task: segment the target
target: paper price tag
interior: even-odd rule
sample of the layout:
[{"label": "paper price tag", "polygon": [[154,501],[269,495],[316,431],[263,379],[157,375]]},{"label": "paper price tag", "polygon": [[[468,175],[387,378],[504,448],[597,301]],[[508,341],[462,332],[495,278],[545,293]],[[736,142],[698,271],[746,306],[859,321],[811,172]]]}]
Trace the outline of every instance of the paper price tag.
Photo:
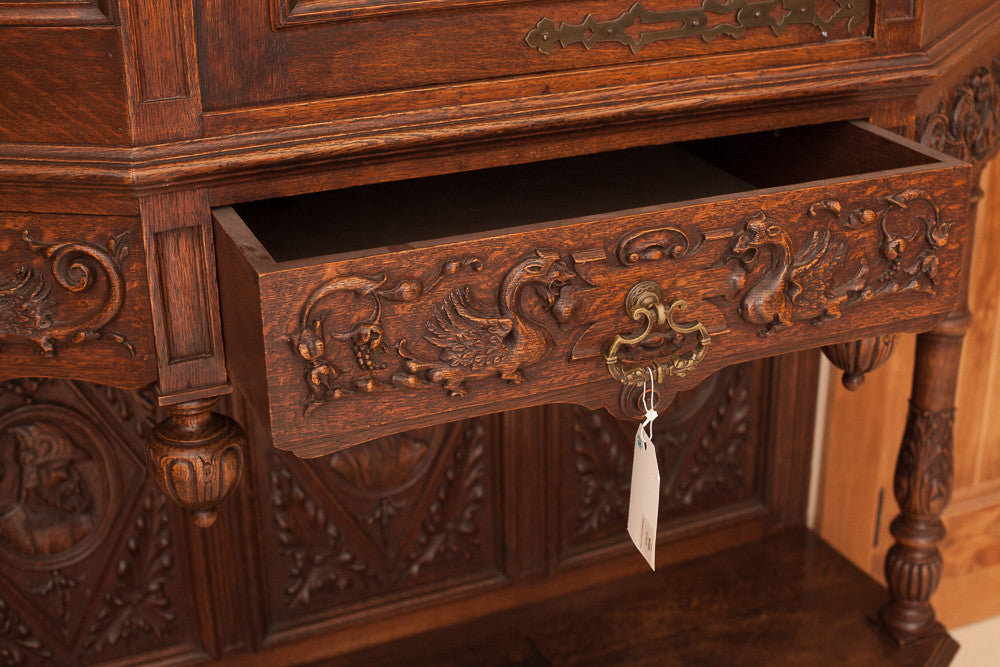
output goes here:
[{"label": "paper price tag", "polygon": [[627,526],[629,535],[636,547],[647,561],[652,569],[655,570],[655,556],[656,534],[660,488],[660,475],[653,445],[643,425],[636,432]]}]

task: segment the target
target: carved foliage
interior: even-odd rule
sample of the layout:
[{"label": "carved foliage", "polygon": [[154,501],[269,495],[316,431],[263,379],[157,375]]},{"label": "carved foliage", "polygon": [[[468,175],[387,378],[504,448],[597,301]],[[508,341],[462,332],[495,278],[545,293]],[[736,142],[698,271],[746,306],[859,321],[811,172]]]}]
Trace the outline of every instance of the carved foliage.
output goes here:
[{"label": "carved foliage", "polygon": [[486,444],[481,420],[473,420],[468,427],[463,446],[456,448],[453,459],[428,506],[427,514],[422,523],[422,530],[407,557],[409,564],[407,571],[409,575],[417,575],[423,567],[442,560],[471,560],[481,549],[477,516],[483,511],[486,496],[484,455]]},{"label": "carved foliage", "polygon": [[692,434],[684,443],[682,451],[672,472],[664,483],[665,509],[695,507],[707,500],[714,502],[737,500],[750,489],[752,461],[749,455],[750,444],[748,439],[750,424],[750,392],[746,382],[746,367],[740,366],[732,371],[730,381],[720,385],[714,405],[707,405],[702,416],[708,420],[705,428]]},{"label": "carved foliage", "polygon": [[[551,351],[554,342],[546,329],[527,314],[521,300],[532,286],[557,322],[572,317],[573,290],[567,282],[576,275],[556,253],[538,249],[509,269],[495,289],[495,309],[481,304],[470,286],[460,287],[430,303],[422,301],[446,279],[464,269],[477,273],[484,267],[480,260],[472,258],[446,261],[431,280],[412,278],[393,282],[384,273],[374,277],[346,276],[330,280],[315,289],[301,308],[297,330],[285,338],[305,365],[304,377],[308,390],[305,414],[320,404],[353,393],[368,393],[440,385],[453,397],[468,393],[468,381],[496,376],[515,383],[523,381],[522,369],[543,360]],[[403,331],[393,331],[384,319],[390,306],[423,303],[429,308],[422,338],[418,341],[402,340]],[[333,321],[349,320],[357,312],[364,313],[345,328],[334,330]],[[417,341],[425,350],[421,352],[410,349]]]},{"label": "carved foliage", "polygon": [[115,570],[116,584],[104,594],[104,602],[88,632],[84,647],[99,653],[141,634],[150,634],[161,638],[170,631],[177,617],[165,590],[174,562],[170,517],[166,508],[166,497],[151,487],[145,495],[139,512],[126,540],[123,553],[117,562]]},{"label": "carved foliage", "polygon": [[950,500],[953,472],[953,440],[954,410],[924,411],[911,404],[901,449],[897,461],[894,482],[894,493],[902,511],[912,514],[938,516]]},{"label": "carved foliage", "polygon": [[290,608],[311,603],[315,593],[323,589],[341,591],[350,586],[366,587],[374,577],[374,572],[365,561],[344,545],[340,529],[328,516],[326,510],[315,502],[295,479],[289,469],[275,457],[271,475],[271,497],[274,519],[282,555],[290,560],[289,582],[284,591]]},{"label": "carved foliage", "polygon": [[166,508],[167,499],[156,490],[150,489],[146,494],[139,513],[125,542],[125,550],[115,567],[116,583],[104,596],[104,603],[97,615],[97,620],[90,626],[84,647],[99,653],[141,633],[162,637],[169,631],[177,617],[165,592],[174,560],[172,538],[170,532],[170,517]]},{"label": "carved foliage", "polygon": [[[817,324],[840,317],[843,309],[885,294],[916,290],[934,292],[938,266],[937,250],[948,244],[950,225],[941,219],[936,205],[928,193],[918,189],[907,189],[882,198],[878,207],[856,209],[843,216],[841,202],[827,200],[816,202],[807,209],[809,218],[833,217],[833,222],[825,229],[816,229],[803,247],[795,247],[786,227],[761,213],[752,217],[733,236],[726,252],[720,258],[719,265],[735,258],[749,274],[740,296],[739,313],[749,323],[761,326],[760,335],[768,335],[803,320]],[[872,265],[868,256],[851,250],[838,231],[866,229],[877,229],[879,241],[878,265]]]},{"label": "carved foliage", "polygon": [[[743,365],[722,371],[708,379],[695,390],[678,395],[670,407],[654,423],[654,434],[661,475],[661,516],[688,514],[743,499],[752,491],[755,442],[753,437],[750,388],[756,380],[752,365]],[[632,445],[636,424],[632,422],[618,422],[603,411],[590,411],[580,407],[568,407],[572,437],[572,475],[564,478],[564,506],[580,509],[571,513],[564,511],[565,539],[571,545],[593,542],[622,529],[627,514],[632,458]],[[572,524],[565,524],[571,516]]]},{"label": "carved foliage", "polygon": [[619,435],[611,417],[605,411],[588,411],[576,407],[572,426],[574,435],[572,447],[573,451],[573,465],[581,491],[578,519],[574,531],[578,537],[601,530],[609,521],[620,527],[626,521],[630,487],[629,478],[631,467],[631,442]]},{"label": "carved foliage", "polygon": [[953,89],[940,103],[936,111],[919,120],[917,128],[921,143],[967,161],[982,162],[990,156],[1000,141],[1000,57],[996,57],[989,66],[979,68]]},{"label": "carved foliage", "polygon": [[[56,344],[78,344],[101,340],[109,341],[120,345],[132,356],[136,349],[122,334],[104,329],[119,314],[124,300],[125,288],[122,265],[130,250],[131,231],[126,231],[111,238],[104,248],[88,242],[43,243],[36,240],[25,229],[23,239],[30,249],[48,259],[55,286],[73,294],[85,294],[97,297],[97,303],[71,321],[60,321],[59,312],[64,304],[53,291],[53,284],[43,275],[30,266],[22,265],[6,278],[0,278],[0,340],[26,340],[34,343],[45,356],[56,355]],[[64,309],[81,309],[78,303]]]},{"label": "carved foliage", "polygon": [[[722,35],[734,38],[742,37],[747,29],[768,28],[779,37],[789,25],[802,24],[815,26],[825,38],[836,25],[846,23],[846,32],[850,34],[867,20],[869,2],[862,0],[836,0],[837,8],[825,16],[816,0],[751,1],[747,0],[703,0],[699,9],[680,9],[665,11],[650,11],[638,2],[616,19],[599,21],[589,14],[580,24],[555,23],[552,19],[542,18],[525,37],[526,43],[544,54],[551,54],[557,46],[565,47],[579,43],[589,50],[597,44],[612,42],[628,46],[634,55],[651,43],[685,37],[700,37],[707,43]],[[735,15],[735,22],[729,22],[727,15]]]},{"label": "carved foliage", "polygon": [[487,508],[489,493],[487,420],[475,419],[385,438],[340,452],[311,465],[313,476],[303,462],[272,455],[269,477],[272,512],[280,558],[289,566],[280,588],[281,600],[289,610],[373,596],[400,586],[437,580],[460,572],[479,571],[492,566],[492,517]]},{"label": "carved foliage", "polygon": [[0,662],[5,665],[20,665],[25,664],[31,659],[52,659],[52,652],[26,625],[22,623],[17,612],[0,598]]}]

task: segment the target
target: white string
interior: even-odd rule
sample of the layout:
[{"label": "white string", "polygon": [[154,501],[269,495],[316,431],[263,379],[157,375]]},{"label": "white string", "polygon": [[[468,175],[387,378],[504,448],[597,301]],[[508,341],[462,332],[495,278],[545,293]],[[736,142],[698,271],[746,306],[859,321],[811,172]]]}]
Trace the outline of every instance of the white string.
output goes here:
[{"label": "white string", "polygon": [[640,426],[645,429],[648,440],[652,442],[653,431],[652,426],[653,421],[659,416],[654,407],[654,395],[655,383],[652,369],[647,367],[649,378],[648,383],[644,380],[641,400],[643,409],[645,410],[645,419]]}]

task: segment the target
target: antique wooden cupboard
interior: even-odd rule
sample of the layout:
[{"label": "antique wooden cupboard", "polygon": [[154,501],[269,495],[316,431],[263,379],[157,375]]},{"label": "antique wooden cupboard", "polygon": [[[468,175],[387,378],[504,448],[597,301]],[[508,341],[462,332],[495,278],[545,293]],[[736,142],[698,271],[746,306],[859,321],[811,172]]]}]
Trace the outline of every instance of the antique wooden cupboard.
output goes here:
[{"label": "antique wooden cupboard", "polygon": [[[995,152],[1000,91],[1000,3],[977,0],[666,0],[645,4],[524,0],[12,1],[0,2],[0,220],[0,658],[9,663],[234,661],[240,664],[443,662],[561,664],[572,662],[946,664],[957,648],[934,618],[930,599],[940,575],[941,510],[949,498],[955,376],[967,313],[961,276],[973,174]],[[910,412],[895,477],[898,504],[884,592],[803,529],[819,346],[855,386],[891,352],[893,333],[921,331]],[[656,379],[658,453],[663,474],[658,574],[644,574],[622,535],[632,434],[646,376]]]}]

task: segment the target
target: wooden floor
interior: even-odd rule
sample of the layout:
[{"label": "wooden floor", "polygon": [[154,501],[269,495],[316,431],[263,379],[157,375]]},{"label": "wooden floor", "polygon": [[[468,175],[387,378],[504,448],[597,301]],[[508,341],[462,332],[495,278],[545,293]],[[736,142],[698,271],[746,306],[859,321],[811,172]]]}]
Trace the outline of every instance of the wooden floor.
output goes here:
[{"label": "wooden floor", "polygon": [[798,529],[741,548],[644,574],[540,604],[512,610],[345,656],[332,664],[359,665],[557,665],[578,664],[611,665],[838,665],[945,665],[953,656],[958,645],[945,635],[900,649],[874,629],[869,620],[885,598],[884,589],[807,530]]}]

